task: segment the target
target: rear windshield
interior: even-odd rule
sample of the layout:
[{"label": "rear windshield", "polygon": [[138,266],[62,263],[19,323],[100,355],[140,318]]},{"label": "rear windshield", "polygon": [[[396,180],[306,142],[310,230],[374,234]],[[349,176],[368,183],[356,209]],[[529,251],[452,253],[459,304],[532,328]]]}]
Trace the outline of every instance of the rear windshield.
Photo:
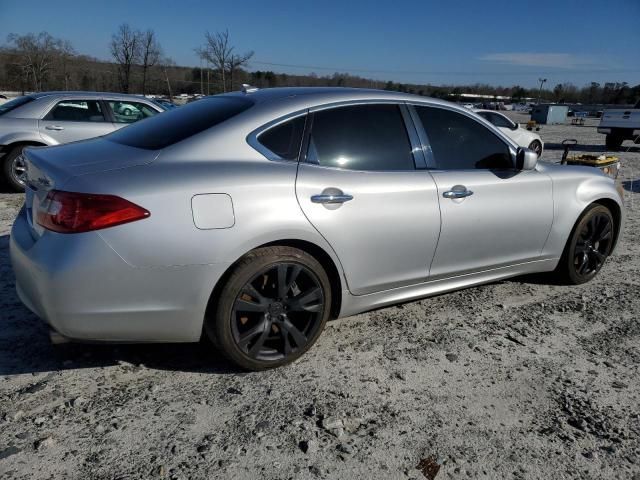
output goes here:
[{"label": "rear windshield", "polygon": [[34,98],[30,96],[21,96],[7,102],[1,105],[0,106],[0,116],[21,106],[34,100]]},{"label": "rear windshield", "polygon": [[253,106],[253,101],[245,98],[229,97],[210,97],[163,113],[123,128],[103,138],[118,143],[138,148],[153,150],[158,150],[174,144],[221,123]]}]

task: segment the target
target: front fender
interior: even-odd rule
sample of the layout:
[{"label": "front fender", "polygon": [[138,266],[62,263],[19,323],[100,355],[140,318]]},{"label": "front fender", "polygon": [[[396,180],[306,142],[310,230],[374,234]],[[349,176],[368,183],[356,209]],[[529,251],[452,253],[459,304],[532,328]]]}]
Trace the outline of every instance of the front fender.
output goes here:
[{"label": "front fender", "polygon": [[552,229],[543,250],[543,254],[558,258],[561,256],[569,236],[580,216],[589,205],[596,202],[611,202],[618,206],[620,214],[617,238],[624,225],[624,216],[623,200],[613,181],[598,170],[590,167],[557,166],[558,171],[550,172],[553,183],[554,209],[554,217]]}]

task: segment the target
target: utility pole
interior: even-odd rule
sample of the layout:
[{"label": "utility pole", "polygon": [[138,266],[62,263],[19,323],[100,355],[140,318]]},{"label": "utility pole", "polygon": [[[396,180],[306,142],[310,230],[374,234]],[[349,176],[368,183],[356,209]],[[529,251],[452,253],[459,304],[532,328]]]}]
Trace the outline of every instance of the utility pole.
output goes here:
[{"label": "utility pole", "polygon": [[207,95],[210,95],[210,67],[208,59],[207,62]]},{"label": "utility pole", "polygon": [[202,60],[202,56],[200,59],[200,64],[201,82],[201,94],[205,95],[204,94],[203,79],[203,71]]},{"label": "utility pole", "polygon": [[167,66],[163,67],[164,72],[167,85],[169,94],[169,98],[170,102],[173,102],[171,87],[168,76],[166,68],[166,67]]},{"label": "utility pole", "polygon": [[548,80],[545,78],[539,78],[538,81],[540,82],[539,93],[537,102],[538,106],[540,104],[541,96],[541,91],[543,87],[543,84]]}]

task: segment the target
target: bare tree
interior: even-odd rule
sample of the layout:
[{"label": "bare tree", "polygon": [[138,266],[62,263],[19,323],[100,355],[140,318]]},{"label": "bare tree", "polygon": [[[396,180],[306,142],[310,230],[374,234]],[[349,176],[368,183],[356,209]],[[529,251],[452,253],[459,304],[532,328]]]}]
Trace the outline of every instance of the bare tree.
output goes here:
[{"label": "bare tree", "polygon": [[228,29],[223,32],[216,32],[214,35],[207,31],[205,35],[206,44],[203,47],[196,49],[196,53],[203,59],[209,62],[213,67],[219,71],[221,77],[223,93],[227,91],[227,85],[226,72],[230,65],[231,60],[233,59],[234,68],[237,68],[237,62],[242,59],[244,65],[253,54],[253,51],[242,55],[234,55],[234,47],[230,45],[229,34]]},{"label": "bare tree", "polygon": [[24,35],[11,34],[7,37],[7,41],[14,46],[19,56],[22,69],[33,80],[33,87],[35,91],[41,91],[51,71],[54,58],[58,52],[62,41],[53,37],[47,32],[42,32],[38,34],[29,33]]},{"label": "bare tree", "polygon": [[71,43],[67,40],[60,40],[59,47],[57,53],[58,61],[59,65],[62,69],[62,74],[64,82],[64,86],[65,90],[69,90],[69,83],[70,79],[69,66],[70,63],[77,54],[74,48]]},{"label": "bare tree", "polygon": [[124,23],[118,28],[118,32],[112,36],[110,47],[111,53],[118,67],[118,75],[121,88],[124,93],[129,93],[132,66],[140,62],[141,50],[141,36],[139,32],[132,30],[128,24]]},{"label": "bare tree", "polygon": [[140,33],[141,43],[142,77],[142,95],[146,94],[146,90],[147,74],[149,69],[158,63],[162,54],[162,50],[160,45],[153,30],[150,29],[145,32]]},{"label": "bare tree", "polygon": [[253,56],[254,52],[250,51],[243,55],[231,54],[227,63],[228,68],[230,73],[230,78],[231,90],[235,89],[234,88],[234,72],[239,68],[247,66],[251,57]]}]

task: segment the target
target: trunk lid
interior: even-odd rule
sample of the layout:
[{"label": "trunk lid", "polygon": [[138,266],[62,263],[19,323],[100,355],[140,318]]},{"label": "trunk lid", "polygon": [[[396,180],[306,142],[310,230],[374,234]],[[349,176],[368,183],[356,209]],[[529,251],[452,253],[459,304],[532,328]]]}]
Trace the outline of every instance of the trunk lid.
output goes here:
[{"label": "trunk lid", "polygon": [[23,154],[26,165],[25,184],[25,206],[28,220],[35,238],[39,237],[45,230],[37,224],[36,217],[39,207],[45,204],[49,191],[55,189],[64,191],[64,186],[72,177],[88,174],[149,164],[157,158],[159,151],[139,149],[99,138],[86,141],[77,142],[53,147],[42,147],[26,148]]}]

